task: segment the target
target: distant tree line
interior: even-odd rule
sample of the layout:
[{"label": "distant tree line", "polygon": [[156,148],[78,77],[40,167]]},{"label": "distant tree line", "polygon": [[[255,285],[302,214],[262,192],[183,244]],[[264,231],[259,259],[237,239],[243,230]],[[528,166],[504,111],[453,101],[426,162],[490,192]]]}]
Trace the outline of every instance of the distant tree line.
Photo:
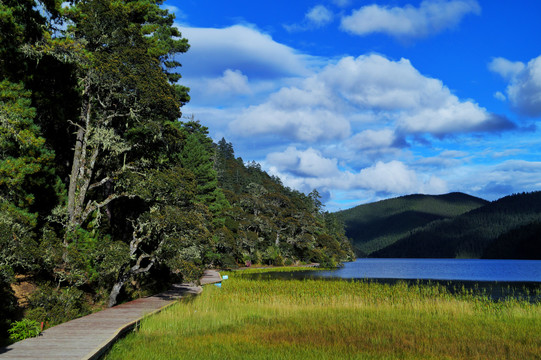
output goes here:
[{"label": "distant tree line", "polygon": [[369,256],[373,253],[385,248],[410,235],[418,229],[438,220],[450,219],[480,207],[489,203],[485,200],[461,193],[452,193],[443,195],[408,195],[362,205],[336,213],[337,217],[345,223],[347,236],[351,238],[357,255],[361,257]]},{"label": "distant tree line", "polygon": [[430,257],[445,258],[495,258],[518,259],[541,259],[541,235],[539,224],[541,220],[541,192],[533,192],[508,196],[453,218],[431,222],[427,225],[413,230],[411,234],[400,239],[391,245],[376,252],[371,256],[384,257],[409,257],[426,258]]}]

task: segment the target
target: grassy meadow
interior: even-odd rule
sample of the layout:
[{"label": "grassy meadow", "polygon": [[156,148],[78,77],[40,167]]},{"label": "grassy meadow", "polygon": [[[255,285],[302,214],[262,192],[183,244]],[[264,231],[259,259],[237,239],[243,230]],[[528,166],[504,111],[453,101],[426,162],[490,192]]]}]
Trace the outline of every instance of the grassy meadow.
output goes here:
[{"label": "grassy meadow", "polygon": [[305,280],[256,280],[244,278],[238,273],[229,273],[221,288],[211,285],[199,296],[184,300],[143,321],[139,331],[130,334],[111,349],[105,359],[362,359],[541,359],[541,304],[512,300],[493,302],[484,296],[465,293],[452,295],[443,286],[433,285],[382,284],[367,282]]}]

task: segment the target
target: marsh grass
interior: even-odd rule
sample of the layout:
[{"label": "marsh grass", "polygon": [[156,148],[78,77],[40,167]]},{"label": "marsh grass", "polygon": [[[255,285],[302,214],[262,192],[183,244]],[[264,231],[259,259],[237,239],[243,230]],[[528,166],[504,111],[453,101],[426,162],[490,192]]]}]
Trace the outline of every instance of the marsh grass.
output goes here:
[{"label": "marsh grass", "polygon": [[256,280],[229,273],[229,280],[224,281],[221,288],[209,285],[201,295],[170,307],[159,314],[144,320],[139,331],[128,336],[113,347],[105,359],[401,359],[534,359],[541,357],[541,304],[509,299],[502,302],[495,302],[482,295],[475,295],[467,291],[453,294],[440,285],[384,284],[365,282],[303,280]]}]

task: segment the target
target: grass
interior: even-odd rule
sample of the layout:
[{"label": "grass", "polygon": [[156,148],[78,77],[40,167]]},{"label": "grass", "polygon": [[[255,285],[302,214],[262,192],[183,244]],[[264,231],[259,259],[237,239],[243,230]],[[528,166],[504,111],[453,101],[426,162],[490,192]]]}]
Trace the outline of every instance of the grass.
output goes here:
[{"label": "grass", "polygon": [[366,282],[305,280],[256,280],[242,277],[239,273],[228,273],[229,279],[222,282],[222,287],[208,286],[200,296],[186,300],[168,308],[161,313],[144,320],[139,331],[129,335],[113,347],[105,359],[360,359],[533,359],[541,357],[541,304],[514,300],[494,302],[482,295],[476,296],[467,292],[452,295],[443,286],[433,285],[381,284]]}]

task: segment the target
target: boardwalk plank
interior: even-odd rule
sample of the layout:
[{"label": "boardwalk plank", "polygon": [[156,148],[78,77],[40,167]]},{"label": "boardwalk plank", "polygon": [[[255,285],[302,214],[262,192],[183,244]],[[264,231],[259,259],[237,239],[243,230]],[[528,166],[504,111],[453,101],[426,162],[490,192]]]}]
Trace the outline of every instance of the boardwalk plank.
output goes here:
[{"label": "boardwalk plank", "polygon": [[[171,290],[154,296],[135,300],[130,302],[61,324],[46,330],[38,337],[24,340],[0,349],[0,359],[20,360],[37,359],[47,360],[52,359],[66,360],[97,359],[124,333],[134,328],[139,321],[144,317],[162,310],[187,294],[197,294],[201,291],[201,287],[188,284],[175,284]],[[200,280],[201,285],[211,284],[221,282],[221,276],[217,271],[207,270]]]}]

